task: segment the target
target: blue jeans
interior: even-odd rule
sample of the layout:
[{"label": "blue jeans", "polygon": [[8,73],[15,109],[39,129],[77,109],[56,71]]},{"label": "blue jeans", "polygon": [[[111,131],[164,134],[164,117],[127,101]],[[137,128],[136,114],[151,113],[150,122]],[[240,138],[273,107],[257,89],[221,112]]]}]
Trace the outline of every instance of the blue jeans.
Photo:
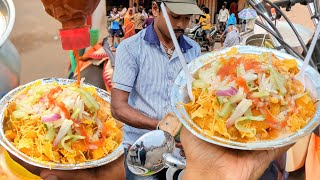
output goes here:
[{"label": "blue jeans", "polygon": [[127,160],[128,150],[126,147],[124,150],[125,159],[124,163],[126,175],[126,180],[160,180],[165,179],[166,175],[166,169],[165,169],[154,175],[150,176],[139,176],[132,173],[129,169],[127,165]]}]

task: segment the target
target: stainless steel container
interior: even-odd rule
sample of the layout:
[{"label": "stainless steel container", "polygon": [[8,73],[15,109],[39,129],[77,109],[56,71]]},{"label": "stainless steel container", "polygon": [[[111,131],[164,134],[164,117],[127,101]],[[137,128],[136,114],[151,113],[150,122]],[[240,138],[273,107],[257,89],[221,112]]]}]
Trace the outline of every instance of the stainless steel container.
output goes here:
[{"label": "stainless steel container", "polygon": [[[85,169],[97,167],[110,163],[117,159],[124,153],[124,149],[122,143],[108,155],[96,160],[87,161],[82,163],[67,164],[51,162],[47,161],[40,161],[36,160],[29,156],[23,153],[19,150],[5,137],[4,130],[4,114],[9,102],[13,100],[19,92],[29,86],[35,83],[40,81],[42,85],[45,84],[56,83],[62,85],[69,85],[76,82],[75,80],[66,79],[58,78],[46,78],[44,79],[40,79],[18,87],[6,94],[0,101],[0,148],[2,144],[2,146],[9,152],[18,158],[27,163],[34,166],[44,168],[51,169],[68,170]],[[96,92],[97,90],[97,95],[101,97],[105,101],[109,103],[111,102],[111,97],[109,93],[99,88],[95,87]],[[84,86],[92,86],[92,85],[85,83],[84,82]]]},{"label": "stainless steel container", "polygon": [[16,49],[9,39],[9,35],[12,30],[14,24],[15,16],[15,10],[14,5],[12,0],[0,0],[0,98],[8,92],[19,85],[20,60],[19,59],[18,53]]},{"label": "stainless steel container", "polygon": [[265,47],[266,45],[265,41],[266,42],[270,43],[270,45],[273,45],[273,43],[268,34],[255,34],[251,35],[246,39],[245,44],[246,45],[262,47]]},{"label": "stainless steel container", "polygon": [[[246,142],[239,142],[215,136],[210,136],[192,121],[181,102],[186,103],[190,101],[186,89],[186,80],[184,72],[182,70],[178,75],[173,86],[171,93],[171,104],[173,111],[185,127],[191,132],[199,138],[210,143],[234,149],[251,150],[261,150],[272,149],[282,147],[296,142],[302,138],[312,133],[314,129],[318,127],[320,123],[320,104],[316,103],[316,112],[314,116],[303,128],[292,134],[271,140],[258,141],[245,143]],[[237,50],[239,54],[260,54],[266,52],[271,52],[280,59],[296,59],[298,66],[301,69],[303,61],[283,52],[275,50],[252,46],[234,46]],[[226,53],[232,48],[226,48],[221,50],[205,54],[194,60],[187,65],[192,74],[196,73],[200,68],[218,58],[227,56]],[[314,99],[315,100],[319,99],[320,95],[320,74],[309,65],[306,70],[306,88]]]}]

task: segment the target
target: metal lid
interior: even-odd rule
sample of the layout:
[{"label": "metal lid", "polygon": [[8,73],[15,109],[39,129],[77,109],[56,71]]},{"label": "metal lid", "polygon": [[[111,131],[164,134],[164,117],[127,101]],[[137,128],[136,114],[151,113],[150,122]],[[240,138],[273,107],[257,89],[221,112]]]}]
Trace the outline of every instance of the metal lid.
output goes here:
[{"label": "metal lid", "polygon": [[14,22],[15,18],[15,10],[14,5],[12,0],[0,0],[0,48],[4,42],[5,41],[6,41],[13,27]]}]

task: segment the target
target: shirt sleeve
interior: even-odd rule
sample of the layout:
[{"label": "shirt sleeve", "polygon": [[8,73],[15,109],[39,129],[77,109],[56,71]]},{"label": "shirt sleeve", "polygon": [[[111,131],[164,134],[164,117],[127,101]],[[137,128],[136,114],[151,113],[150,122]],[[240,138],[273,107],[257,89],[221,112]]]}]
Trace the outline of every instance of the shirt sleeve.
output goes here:
[{"label": "shirt sleeve", "polygon": [[134,83],[138,74],[138,65],[136,61],[136,57],[130,53],[126,46],[126,43],[122,42],[117,49],[116,56],[114,73],[113,78],[114,88],[124,91],[129,92],[131,92],[134,85]]},{"label": "shirt sleeve", "polygon": [[230,40],[230,34],[229,32],[226,36],[226,38],[223,44],[224,49],[225,47],[229,47],[230,42],[231,38]]}]

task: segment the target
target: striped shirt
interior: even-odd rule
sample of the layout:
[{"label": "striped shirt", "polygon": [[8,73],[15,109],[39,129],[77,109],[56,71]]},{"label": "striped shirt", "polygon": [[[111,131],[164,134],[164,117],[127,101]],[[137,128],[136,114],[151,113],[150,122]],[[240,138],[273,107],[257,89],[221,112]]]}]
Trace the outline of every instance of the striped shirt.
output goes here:
[{"label": "striped shirt", "polygon": [[[134,36],[123,41],[122,41],[117,49],[116,55],[114,75],[113,78],[114,88],[124,91],[129,92],[129,105],[149,117],[154,119],[161,120],[168,112],[172,112],[170,104],[170,91],[175,79],[182,68],[178,57],[175,50],[170,60],[169,59],[157,36],[152,24]],[[198,44],[186,36],[180,36],[178,40],[182,51],[186,59],[187,63],[201,55],[201,51]],[[124,129],[124,145],[131,144],[135,142],[138,138],[149,131],[144,129],[138,129],[125,124]]]}]

